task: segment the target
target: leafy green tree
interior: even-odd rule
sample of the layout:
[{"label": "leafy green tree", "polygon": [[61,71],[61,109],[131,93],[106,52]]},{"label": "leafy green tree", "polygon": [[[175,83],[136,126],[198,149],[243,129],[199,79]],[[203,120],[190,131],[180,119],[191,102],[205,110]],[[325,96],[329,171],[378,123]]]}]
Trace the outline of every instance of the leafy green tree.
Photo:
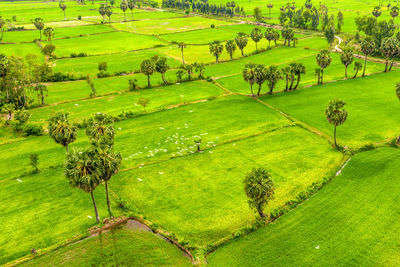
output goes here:
[{"label": "leafy green tree", "polygon": [[257,65],[253,63],[250,63],[246,64],[244,69],[243,70],[242,75],[245,81],[249,83],[250,84],[251,92],[252,96],[254,97],[253,89],[253,85],[256,81],[257,77],[256,71]]},{"label": "leafy green tree", "polygon": [[225,45],[225,48],[228,53],[229,53],[231,61],[233,58],[233,54],[235,51],[237,46],[236,45],[235,41],[233,40],[228,40]]},{"label": "leafy green tree", "polygon": [[344,20],[343,13],[340,11],[339,10],[337,17],[337,32],[340,33],[343,25],[344,24]]},{"label": "leafy green tree", "polygon": [[268,43],[268,48],[270,48],[270,43],[273,39],[274,41],[275,34],[274,36],[274,32],[272,28],[267,28],[267,29],[264,35],[269,44]]},{"label": "leafy green tree", "polygon": [[256,78],[255,83],[257,83],[259,87],[258,90],[257,94],[259,97],[262,87],[262,86],[265,82],[267,78],[266,75],[267,70],[265,66],[261,64],[260,64],[256,66],[255,72]]},{"label": "leafy green tree", "polygon": [[44,55],[48,57],[51,57],[53,54],[56,48],[53,44],[46,44],[41,50]]},{"label": "leafy green tree", "polygon": [[324,33],[328,43],[331,45],[332,45],[335,39],[335,28],[333,15],[329,20],[328,24],[324,31]]},{"label": "leafy green tree", "polygon": [[96,188],[101,182],[101,174],[99,166],[99,162],[97,158],[96,153],[91,149],[84,149],[82,152],[75,149],[71,152],[67,153],[66,159],[64,165],[64,174],[69,181],[71,186],[82,190],[86,192],[91,194],[91,196],[96,216],[96,220],[99,224],[100,219],[95,200],[93,193]]},{"label": "leafy green tree", "polygon": [[135,0],[128,0],[128,4],[127,2],[128,6],[129,10],[130,8],[131,14],[132,19],[133,17],[133,10],[135,7]]},{"label": "leafy green tree", "polygon": [[354,67],[355,73],[353,77],[354,78],[356,78],[358,74],[358,72],[362,69],[363,65],[361,62],[357,61],[356,63],[355,61]]},{"label": "leafy green tree", "polygon": [[255,7],[253,11],[253,13],[254,17],[257,22],[263,22],[262,13],[261,9],[259,8],[261,7]]},{"label": "leafy green tree", "polygon": [[95,86],[90,76],[91,75],[87,75],[86,77],[86,81],[91,90],[90,97],[96,97],[97,94]]},{"label": "leafy green tree", "polygon": [[277,66],[271,65],[266,70],[265,74],[269,90],[269,94],[273,94],[272,93],[275,87],[279,80],[280,80],[283,78],[281,70],[279,70]]},{"label": "leafy green tree", "polygon": [[212,55],[215,56],[217,64],[218,62],[219,57],[222,53],[224,48],[220,41],[216,40],[209,44],[209,50]]},{"label": "leafy green tree", "polygon": [[187,72],[188,76],[188,80],[191,81],[191,75],[193,72],[193,65],[189,64],[187,64],[183,66],[184,70]]},{"label": "leafy green tree", "polygon": [[52,38],[54,38],[54,28],[50,27],[46,27],[43,31],[43,34],[47,39],[50,44],[52,43]]},{"label": "leafy green tree", "polygon": [[183,65],[185,65],[184,57],[184,53],[183,52],[185,47],[186,49],[186,44],[183,42],[181,42],[178,44],[178,48],[180,48],[181,52]]},{"label": "leafy green tree", "polygon": [[39,17],[33,20],[33,23],[36,29],[39,30],[40,36],[39,40],[42,40],[42,31],[45,25],[43,19]]},{"label": "leafy green tree", "polygon": [[153,60],[148,59],[143,61],[142,60],[141,67],[141,72],[147,76],[148,84],[148,88],[152,87],[151,86],[150,81],[150,76],[153,75],[153,74],[155,70],[155,64]]},{"label": "leafy green tree", "polygon": [[38,93],[37,96],[39,100],[41,106],[44,106],[45,104],[45,97],[49,96],[48,95],[48,90],[46,85],[42,84],[38,84],[34,86],[34,91],[36,91]]},{"label": "leafy green tree", "polygon": [[106,6],[103,4],[101,4],[98,10],[99,14],[101,15],[103,19],[102,21],[104,24],[105,20],[106,10]]},{"label": "leafy green tree", "polygon": [[367,57],[371,54],[375,52],[375,46],[374,42],[371,37],[366,37],[365,39],[361,41],[361,45],[360,43],[362,53],[365,55],[364,66],[364,68],[362,76],[363,78],[365,75],[366,68],[367,62]]},{"label": "leafy green tree", "polygon": [[[385,65],[385,70],[384,72],[390,71],[392,68],[395,60],[400,54],[400,44],[396,37],[392,36],[394,37],[386,38],[384,39],[380,48],[386,62]],[[390,59],[392,61],[390,67],[389,69],[389,63]]]},{"label": "leafy green tree", "polygon": [[[297,76],[297,81],[295,87],[294,86],[293,90],[296,90],[299,84],[301,79],[301,75],[307,74],[306,73],[306,68],[304,64],[302,63],[296,63],[293,65],[291,65],[291,67],[293,74]],[[292,89],[291,87],[290,90]]]},{"label": "leafy green tree", "polygon": [[290,90],[289,89],[289,83],[291,79],[291,69],[288,65],[287,67],[282,68],[281,72],[285,79],[285,85],[286,83],[285,90],[286,91]]},{"label": "leafy green tree", "polygon": [[198,74],[198,78],[201,79],[205,78],[204,77],[205,65],[204,63],[195,63],[194,62],[193,67]]},{"label": "leafy green tree", "polygon": [[123,11],[124,15],[124,21],[126,21],[126,11],[128,7],[128,2],[127,4],[126,0],[123,0],[120,5],[120,9]]},{"label": "leafy green tree", "polygon": [[150,101],[146,98],[142,98],[144,97],[140,98],[139,98],[137,102],[135,103],[143,107],[143,110],[145,113],[146,109],[146,108]]},{"label": "leafy green tree", "polygon": [[377,18],[381,15],[382,11],[381,7],[380,6],[376,6],[376,8],[375,6],[372,12],[372,15]]},{"label": "leafy green tree", "polygon": [[399,7],[395,6],[394,5],[391,9],[390,14],[393,19],[394,22],[395,18],[399,16]]},{"label": "leafy green tree", "polygon": [[323,84],[323,77],[325,68],[327,68],[330,64],[332,60],[330,53],[328,50],[321,50],[317,55],[316,57],[317,63],[320,67],[321,68],[320,79],[320,84]]},{"label": "leafy green tree", "polygon": [[353,49],[351,48],[344,48],[341,54],[341,61],[342,63],[345,67],[345,76],[347,79],[347,69],[349,65],[353,62],[354,58],[353,53]]},{"label": "leafy green tree", "polygon": [[115,153],[113,150],[114,147],[115,131],[113,123],[114,123],[114,119],[110,116],[106,114],[102,113],[98,113],[88,120],[87,124],[86,133],[90,140],[95,153],[98,160],[98,164],[100,176],[101,180],[105,182],[107,204],[110,217],[113,216],[110,204],[108,188],[108,181],[118,172],[122,159],[120,153]]},{"label": "leafy green tree", "polygon": [[57,143],[65,147],[67,152],[69,151],[68,146],[68,145],[76,140],[77,132],[77,128],[69,123],[68,117],[68,113],[62,112],[57,112],[55,115],[49,118],[49,123],[48,128],[49,136]]},{"label": "leafy green tree", "polygon": [[244,190],[246,194],[249,199],[248,201],[250,208],[255,209],[262,218],[266,217],[266,215],[262,210],[267,206],[269,201],[273,199],[275,187],[270,175],[264,168],[254,168],[251,172],[247,174],[243,182],[244,186]]},{"label": "leafy green tree", "polygon": [[239,32],[236,38],[235,37],[235,41],[237,45],[241,51],[242,56],[244,56],[243,50],[247,45],[248,41],[247,34],[243,33],[244,32]]},{"label": "leafy green tree", "polygon": [[165,74],[168,70],[170,68],[167,62],[167,58],[163,57],[159,57],[155,64],[155,69],[159,74],[160,72],[163,81],[166,86],[169,83],[166,81]]},{"label": "leafy green tree", "polygon": [[30,156],[30,163],[34,170],[33,169],[33,173],[38,173],[39,171],[38,164],[39,166],[39,155],[36,153],[31,153]]},{"label": "leafy green tree", "polygon": [[1,32],[0,41],[2,41],[4,36],[4,32],[6,31],[6,22],[0,15],[0,30]]},{"label": "leafy green tree", "polygon": [[177,80],[180,84],[182,81],[183,76],[185,73],[185,71],[181,69],[179,69],[176,73]]},{"label": "leafy green tree", "polygon": [[336,136],[336,130],[337,126],[341,125],[346,121],[348,114],[344,107],[346,103],[340,100],[335,99],[330,101],[325,111],[325,115],[327,119],[330,124],[334,125],[334,141],[336,148],[338,145],[337,146]]},{"label": "leafy green tree", "polygon": [[59,8],[63,11],[64,15],[64,20],[66,20],[66,16],[65,11],[67,7],[67,5],[63,2],[65,1],[60,1],[59,4]]},{"label": "leafy green tree", "polygon": [[105,9],[105,14],[108,18],[109,20],[109,24],[111,21],[111,16],[113,13],[112,7],[110,6],[106,6]]},{"label": "leafy green tree", "polygon": [[255,43],[256,47],[256,51],[258,51],[257,44],[263,37],[263,35],[260,28],[256,27],[252,30],[250,37],[251,36],[252,39]]},{"label": "leafy green tree", "polygon": [[194,136],[193,140],[197,148],[197,152],[200,152],[201,151],[200,147],[202,142],[202,140],[201,136]]}]

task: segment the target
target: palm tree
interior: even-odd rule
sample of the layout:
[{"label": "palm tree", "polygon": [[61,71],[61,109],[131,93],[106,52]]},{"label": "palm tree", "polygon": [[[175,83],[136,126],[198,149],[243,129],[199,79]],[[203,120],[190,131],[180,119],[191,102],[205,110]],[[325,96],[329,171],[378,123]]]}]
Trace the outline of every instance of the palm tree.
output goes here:
[{"label": "palm tree", "polygon": [[327,50],[321,50],[317,55],[316,57],[317,63],[320,67],[321,68],[320,75],[320,84],[323,84],[323,81],[324,69],[328,67],[330,64],[332,60],[330,54],[331,53]]},{"label": "palm tree", "polygon": [[292,89],[295,90],[296,90],[300,82],[301,76],[302,74],[306,74],[306,68],[304,64],[302,63],[296,63],[294,70],[293,70],[295,75],[297,75],[297,82],[294,88]]},{"label": "palm tree", "polygon": [[128,2],[127,4],[126,0],[123,0],[120,5],[120,9],[123,11],[124,15],[124,21],[126,21],[126,11],[128,7]]},{"label": "palm tree", "polygon": [[73,142],[75,141],[77,134],[77,128],[69,123],[68,118],[68,113],[61,112],[57,112],[54,116],[50,117],[49,121],[48,130],[50,137],[53,138],[56,143],[60,144],[65,147],[67,152],[69,151],[68,149],[68,145]]},{"label": "palm tree", "polygon": [[181,52],[183,65],[185,65],[184,56],[183,51],[185,47],[186,49],[186,44],[184,42],[180,42],[178,45],[178,48],[180,48]]},{"label": "palm tree", "polygon": [[246,64],[244,69],[242,73],[244,80],[250,84],[251,92],[252,96],[254,97],[253,89],[253,85],[256,81],[256,77],[257,77],[256,73],[256,69],[257,65],[253,63],[250,63]]},{"label": "palm tree", "polygon": [[86,133],[90,140],[92,144],[97,146],[106,147],[113,146],[115,137],[114,120],[111,116],[103,113],[97,113],[92,116],[94,117],[89,118],[87,122]]},{"label": "palm tree", "polygon": [[365,57],[364,68],[362,76],[363,78],[365,75],[366,67],[367,63],[367,59],[368,55],[372,54],[375,50],[375,44],[371,37],[366,37],[361,43],[361,51],[364,53]]},{"label": "palm tree", "polygon": [[119,168],[121,164],[122,158],[120,153],[116,153],[111,149],[113,148],[99,147],[95,147],[96,151],[99,162],[100,168],[100,176],[101,180],[105,182],[106,196],[108,210],[110,218],[114,217],[113,216],[110,203],[108,186],[108,182],[112,177],[114,175],[118,173]]},{"label": "palm tree", "polygon": [[282,79],[283,78],[282,75],[281,71],[276,66],[272,65],[266,69],[265,74],[269,90],[269,94],[273,94],[272,93],[278,81]]},{"label": "palm tree", "polygon": [[81,151],[75,150],[67,154],[66,160],[64,164],[64,174],[69,181],[70,185],[91,194],[91,196],[96,216],[96,220],[99,224],[100,220],[93,192],[101,181],[98,163],[96,155],[92,149],[88,149]]},{"label": "palm tree", "polygon": [[342,124],[346,121],[348,113],[347,112],[343,107],[347,104],[346,103],[340,100],[335,99],[330,101],[325,111],[325,114],[327,119],[329,123],[334,125],[334,139],[335,147],[337,147],[336,134],[336,127]]},{"label": "palm tree", "polygon": [[220,41],[216,40],[209,44],[209,50],[211,54],[216,57],[216,62],[218,63],[219,56],[220,56],[223,51],[224,46],[223,45]]},{"label": "palm tree", "polygon": [[269,200],[273,199],[274,193],[274,184],[269,173],[263,168],[254,168],[251,172],[247,174],[243,182],[244,184],[244,190],[246,194],[249,199],[248,201],[250,208],[255,209],[263,219],[267,215],[263,212],[263,208],[268,204]]},{"label": "palm tree", "polygon": [[354,58],[353,54],[353,50],[350,48],[345,48],[341,54],[341,61],[342,63],[345,67],[345,78],[347,78],[347,70],[348,66],[352,63]]},{"label": "palm tree", "polygon": [[355,62],[354,66],[354,70],[356,71],[354,76],[352,77],[355,78],[356,78],[359,70],[361,70],[363,66],[361,62],[357,61],[358,62]]},{"label": "palm tree", "polygon": [[261,91],[262,85],[266,80],[266,70],[267,70],[265,66],[261,64],[260,64],[258,65],[257,65],[255,70],[256,76],[256,82],[259,86],[257,94],[259,96]]}]

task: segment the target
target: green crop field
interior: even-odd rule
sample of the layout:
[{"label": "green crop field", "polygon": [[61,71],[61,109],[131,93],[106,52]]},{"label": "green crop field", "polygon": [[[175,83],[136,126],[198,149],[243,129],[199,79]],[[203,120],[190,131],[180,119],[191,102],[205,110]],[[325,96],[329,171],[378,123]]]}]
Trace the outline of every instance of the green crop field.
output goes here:
[{"label": "green crop field", "polygon": [[400,42],[398,1],[372,2],[349,0],[327,1],[288,1],[156,0],[76,0],[16,0],[0,2],[0,211],[0,266],[11,266],[302,266],[397,266],[399,261],[398,176],[400,137]]}]

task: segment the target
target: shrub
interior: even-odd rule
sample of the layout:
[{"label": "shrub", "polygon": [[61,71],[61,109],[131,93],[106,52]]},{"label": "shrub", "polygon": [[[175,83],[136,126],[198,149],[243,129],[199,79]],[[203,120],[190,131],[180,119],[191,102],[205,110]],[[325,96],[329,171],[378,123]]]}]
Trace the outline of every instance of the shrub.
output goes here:
[{"label": "shrub", "polygon": [[211,24],[211,28],[215,28],[215,25],[213,24]]},{"label": "shrub", "polygon": [[43,129],[41,125],[36,125],[28,124],[23,127],[23,130],[26,136],[42,136],[44,133]]},{"label": "shrub", "polygon": [[82,16],[80,15],[78,15],[78,20],[81,20],[82,18]]},{"label": "shrub", "polygon": [[129,87],[128,87],[130,91],[137,90],[140,88],[137,86],[137,79],[131,78],[133,79],[129,79]]}]

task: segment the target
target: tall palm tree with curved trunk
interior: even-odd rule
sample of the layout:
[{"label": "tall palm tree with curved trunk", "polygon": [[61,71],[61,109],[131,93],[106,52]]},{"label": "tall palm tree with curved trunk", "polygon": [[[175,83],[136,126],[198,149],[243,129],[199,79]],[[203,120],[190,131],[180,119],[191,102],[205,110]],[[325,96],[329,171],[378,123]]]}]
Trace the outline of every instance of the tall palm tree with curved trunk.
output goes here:
[{"label": "tall palm tree with curved trunk", "polygon": [[372,38],[370,37],[366,37],[361,43],[361,50],[365,56],[364,63],[364,67],[362,77],[366,76],[365,75],[366,68],[367,62],[367,57],[371,54],[375,52],[375,44]]},{"label": "tall palm tree with curved trunk", "polygon": [[253,88],[253,85],[256,81],[257,77],[256,73],[257,69],[257,65],[253,63],[249,63],[247,64],[246,64],[244,69],[242,73],[244,80],[250,84],[251,93],[254,98]]},{"label": "tall palm tree with curved trunk", "polygon": [[344,107],[346,103],[340,100],[336,99],[330,101],[325,111],[325,114],[327,119],[330,124],[334,125],[334,139],[335,147],[338,147],[336,137],[336,130],[337,126],[341,125],[346,121],[348,114]]},{"label": "tall palm tree with curved trunk", "polygon": [[98,161],[96,155],[92,149],[86,149],[82,151],[75,149],[71,152],[67,153],[66,160],[64,164],[64,174],[69,181],[70,185],[91,194],[91,196],[96,216],[96,220],[99,224],[100,219],[95,199],[93,193],[96,188],[99,184],[101,180],[100,175],[101,173],[99,167]]}]

